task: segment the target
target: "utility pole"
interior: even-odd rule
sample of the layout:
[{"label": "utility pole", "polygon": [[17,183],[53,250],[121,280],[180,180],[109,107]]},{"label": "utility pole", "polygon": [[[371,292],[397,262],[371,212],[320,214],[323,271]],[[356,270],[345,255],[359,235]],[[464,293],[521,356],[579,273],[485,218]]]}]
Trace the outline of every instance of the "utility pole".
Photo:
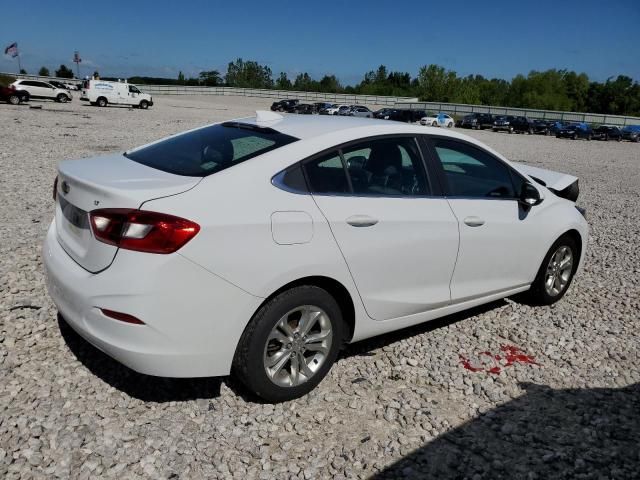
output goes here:
[{"label": "utility pole", "polygon": [[73,62],[76,63],[77,78],[79,79],[80,78],[79,71],[79,63],[81,63],[81,59],[78,51],[75,51],[74,53],[74,57]]}]

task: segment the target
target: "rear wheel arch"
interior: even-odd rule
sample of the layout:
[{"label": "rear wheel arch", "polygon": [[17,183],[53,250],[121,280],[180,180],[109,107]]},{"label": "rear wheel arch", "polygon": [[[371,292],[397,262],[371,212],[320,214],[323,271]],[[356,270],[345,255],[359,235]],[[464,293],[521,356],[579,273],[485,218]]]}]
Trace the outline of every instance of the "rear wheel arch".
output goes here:
[{"label": "rear wheel arch", "polygon": [[282,286],[265,298],[263,302],[257,307],[252,317],[267,303],[276,296],[284,292],[293,288],[306,285],[319,287],[326,291],[336,300],[341,311],[346,330],[345,341],[349,342],[353,336],[355,328],[355,306],[351,295],[345,286],[338,281],[332,278],[324,276],[306,276],[290,282]]}]

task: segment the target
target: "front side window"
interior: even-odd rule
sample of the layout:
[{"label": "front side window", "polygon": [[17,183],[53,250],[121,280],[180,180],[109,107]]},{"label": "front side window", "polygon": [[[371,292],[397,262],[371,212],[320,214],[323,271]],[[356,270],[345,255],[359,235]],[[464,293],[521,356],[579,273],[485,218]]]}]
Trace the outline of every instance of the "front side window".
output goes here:
[{"label": "front side window", "polygon": [[448,186],[448,194],[457,197],[467,197],[488,199],[493,198],[516,198],[510,171],[507,165],[483,150],[462,142],[440,139],[435,141],[435,148],[439,161],[442,166]]},{"label": "front side window", "polygon": [[144,165],[177,175],[205,177],[298,140],[269,128],[257,127],[253,125],[229,122],[206,127],[165,139],[154,144],[125,153],[126,157]]}]

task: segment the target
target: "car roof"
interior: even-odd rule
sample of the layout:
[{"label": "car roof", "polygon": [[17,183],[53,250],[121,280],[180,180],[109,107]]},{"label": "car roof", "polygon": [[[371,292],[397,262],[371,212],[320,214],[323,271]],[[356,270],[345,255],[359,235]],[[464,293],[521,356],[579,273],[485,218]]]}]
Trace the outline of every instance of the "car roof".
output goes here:
[{"label": "car roof", "polygon": [[[275,120],[258,121],[256,116],[233,120],[242,123],[271,128],[279,132],[304,140],[339,132],[353,131],[354,137],[367,137],[367,131],[371,135],[398,134],[421,134],[429,133],[437,135],[463,139],[477,143],[471,138],[459,133],[432,127],[425,127],[418,124],[410,124],[392,121],[358,117],[327,116],[321,115],[315,116],[304,116],[292,114],[286,114]],[[277,115],[270,112],[265,112],[272,116]]]}]

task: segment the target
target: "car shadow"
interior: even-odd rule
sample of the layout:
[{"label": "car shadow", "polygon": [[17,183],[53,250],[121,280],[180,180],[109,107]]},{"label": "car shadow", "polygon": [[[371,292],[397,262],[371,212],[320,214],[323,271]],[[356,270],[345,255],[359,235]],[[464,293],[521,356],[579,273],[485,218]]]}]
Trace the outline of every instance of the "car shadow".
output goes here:
[{"label": "car shadow", "polygon": [[443,317],[367,339],[361,341],[346,345],[339,358],[347,358],[353,356],[368,356],[372,355],[371,351],[414,336],[430,332],[458,322],[487,312],[501,307],[507,305],[506,300],[498,300],[463,311]]},{"label": "car shadow", "polygon": [[501,479],[600,478],[617,479],[638,478],[640,470],[640,383],[622,388],[596,388],[556,390],[546,386],[531,384],[520,384],[527,392],[522,396],[485,413],[463,425],[439,436],[375,475],[373,479],[425,479],[429,478],[448,479]]},{"label": "car shadow", "polygon": [[141,374],[132,370],[113,359],[86,341],[69,326],[60,314],[58,314],[58,323],[61,335],[71,351],[80,362],[92,373],[109,385],[121,391],[134,398],[141,400],[161,403],[175,401],[184,401],[200,399],[212,399],[220,396],[220,388],[224,377],[196,378],[167,378],[157,377]]},{"label": "car shadow", "polygon": [[[173,401],[185,401],[199,399],[212,399],[220,396],[220,389],[223,382],[237,395],[247,402],[256,403],[265,403],[264,401],[247,390],[243,385],[229,377],[187,378],[172,378],[156,377],[138,373],[123,365],[89,343],[71,328],[59,313],[58,322],[60,333],[72,353],[88,370],[109,385],[139,400],[162,403]],[[506,305],[506,301],[499,300],[461,312],[348,345],[340,354],[339,361],[344,360],[352,356],[370,356],[372,351],[413,336],[429,332]]]}]

